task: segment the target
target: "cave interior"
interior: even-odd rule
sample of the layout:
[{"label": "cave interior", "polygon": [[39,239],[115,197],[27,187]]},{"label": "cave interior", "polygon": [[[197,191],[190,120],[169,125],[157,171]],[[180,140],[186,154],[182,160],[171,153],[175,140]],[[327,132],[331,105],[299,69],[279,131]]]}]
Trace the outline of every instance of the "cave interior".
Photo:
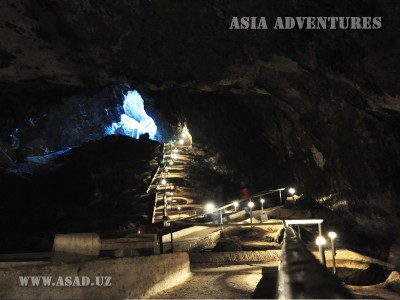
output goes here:
[{"label": "cave interior", "polygon": [[[228,201],[237,197],[239,182],[245,180],[252,192],[294,185],[303,198],[301,205],[339,231],[343,241],[361,251],[386,260],[399,242],[400,196],[400,100],[399,95],[400,47],[398,19],[399,5],[389,1],[311,1],[283,3],[257,0],[248,2],[222,0],[216,1],[50,1],[9,0],[0,2],[2,44],[0,50],[0,225],[1,252],[47,251],[56,232],[103,231],[128,226],[142,217],[149,208],[143,195],[160,161],[161,143],[172,141],[181,126],[187,126],[195,143],[202,146],[213,158],[202,177],[211,190],[222,184]],[[282,15],[309,15],[381,15],[385,24],[378,30],[228,30],[233,15],[266,16],[268,21]]]}]

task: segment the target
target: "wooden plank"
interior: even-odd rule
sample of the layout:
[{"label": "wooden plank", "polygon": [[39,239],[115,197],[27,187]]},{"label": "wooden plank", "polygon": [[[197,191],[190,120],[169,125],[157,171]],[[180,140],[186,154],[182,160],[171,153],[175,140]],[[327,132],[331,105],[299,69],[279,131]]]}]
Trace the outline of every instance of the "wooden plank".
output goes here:
[{"label": "wooden plank", "polygon": [[101,239],[101,250],[107,250],[128,249],[133,249],[152,248],[154,252],[158,246],[157,239],[157,234],[138,234],[134,236],[126,238],[108,239]]},{"label": "wooden plank", "polygon": [[136,237],[118,238],[106,239],[102,239],[101,243],[119,242],[134,242],[138,241],[138,242],[142,241],[146,242],[147,241],[153,241],[156,234],[152,234],[146,237]]},{"label": "wooden plank", "polygon": [[147,242],[142,241],[142,242],[137,241],[135,242],[123,242],[105,243],[101,245],[101,250],[108,250],[127,249],[136,249],[149,248],[154,249],[154,243],[152,240],[151,242],[145,241]]}]

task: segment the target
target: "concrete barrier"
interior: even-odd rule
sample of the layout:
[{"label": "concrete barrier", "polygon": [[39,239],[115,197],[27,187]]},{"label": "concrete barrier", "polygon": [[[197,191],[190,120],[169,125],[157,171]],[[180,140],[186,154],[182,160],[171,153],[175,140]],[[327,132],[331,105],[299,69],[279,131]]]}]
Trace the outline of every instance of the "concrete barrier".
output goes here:
[{"label": "concrete barrier", "polygon": [[318,261],[297,236],[295,232],[291,227],[286,227],[283,245],[281,252],[281,258],[279,267],[278,282],[278,299],[285,299],[349,299],[353,298],[350,292],[342,286],[341,281],[336,277]]},{"label": "concrete barrier", "polygon": [[263,251],[242,251],[220,252],[213,252],[193,253],[189,253],[190,261],[192,263],[239,263],[262,262],[266,262],[279,261],[280,257],[280,250],[267,250]]},{"label": "concrete barrier", "polygon": [[[203,236],[190,238],[182,240],[175,240],[175,232],[174,234],[174,238],[173,242],[174,252],[178,252],[198,250],[206,248],[214,248],[220,238],[220,231],[217,231]],[[171,240],[167,235],[163,236],[164,245],[163,246],[165,252],[171,250]]]},{"label": "concrete barrier", "polygon": [[[190,274],[189,258],[187,253],[173,253],[160,255],[91,261],[73,264],[59,264],[35,266],[28,266],[0,269],[0,299],[118,299],[151,297],[153,295],[183,282],[189,278]],[[23,280],[29,276],[37,276],[50,277],[51,281],[48,286],[44,286],[45,278],[40,278],[38,286],[32,286],[31,279],[28,279],[28,286],[21,286],[20,275]],[[86,284],[89,278],[91,284]],[[71,279],[75,286],[70,284]]]},{"label": "concrete barrier", "polygon": [[101,249],[103,252],[112,250],[117,251],[123,250],[121,251],[125,253],[130,253],[131,250],[141,250],[140,252],[134,251],[136,254],[142,253],[147,254],[142,250],[147,250],[148,254],[160,254],[160,250],[158,240],[158,234],[131,234],[128,238],[106,239],[101,239]]},{"label": "concrete barrier", "polygon": [[[150,233],[148,234],[132,234],[127,238],[105,239],[100,240],[100,237],[94,233],[74,233],[72,234],[56,234],[53,245],[53,249],[52,262],[62,262],[66,263],[86,261],[98,258],[101,250],[103,255],[105,253],[112,253],[112,256],[129,256],[143,254],[159,254],[160,250],[158,240],[158,235]],[[123,253],[120,255],[115,253]]]},{"label": "concrete barrier", "polygon": [[240,210],[238,211],[225,216],[223,220],[225,222],[234,222],[243,221],[245,219],[246,213],[244,210]]},{"label": "concrete barrier", "polygon": [[[173,232],[173,239],[175,240],[181,238],[185,236],[189,236],[199,232],[208,228],[209,227],[201,226],[193,226],[186,228]],[[163,242],[166,243],[170,242],[170,238],[169,229],[167,228],[164,229],[164,234],[162,238]]]},{"label": "concrete barrier", "polygon": [[53,248],[53,254],[52,261],[57,262],[75,262],[89,260],[98,257],[100,253],[101,243],[100,237],[95,233],[74,233],[70,234],[56,234],[54,239]]}]

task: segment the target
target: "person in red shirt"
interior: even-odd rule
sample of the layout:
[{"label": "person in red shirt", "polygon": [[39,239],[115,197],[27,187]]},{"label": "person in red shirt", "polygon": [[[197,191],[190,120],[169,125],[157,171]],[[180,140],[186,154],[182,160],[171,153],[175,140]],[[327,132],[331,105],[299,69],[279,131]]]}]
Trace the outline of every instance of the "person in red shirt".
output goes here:
[{"label": "person in red shirt", "polygon": [[250,198],[250,193],[249,189],[244,181],[241,181],[240,184],[240,199],[245,199]]}]

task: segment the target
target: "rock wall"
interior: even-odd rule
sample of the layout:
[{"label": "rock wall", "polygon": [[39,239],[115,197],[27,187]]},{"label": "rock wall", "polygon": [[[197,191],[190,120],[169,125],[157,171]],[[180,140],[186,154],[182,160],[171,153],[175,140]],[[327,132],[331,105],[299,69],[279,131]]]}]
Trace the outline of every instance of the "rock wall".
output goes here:
[{"label": "rock wall", "polygon": [[[0,3],[1,20],[0,35],[5,42],[0,48],[0,110],[2,145],[10,146],[9,136],[38,107],[53,107],[64,97],[74,95],[93,95],[106,86],[127,82],[137,88],[145,100],[154,101],[154,111],[162,112],[169,123],[174,125],[186,120],[195,141],[201,141],[218,153],[219,163],[231,171],[233,183],[245,177],[253,191],[295,185],[299,191],[307,193],[336,214],[344,217],[350,224],[345,230],[351,232],[351,240],[365,247],[383,246],[388,249],[393,240],[393,232],[399,232],[400,159],[399,50],[399,5],[391,1],[357,0],[285,2],[255,0],[250,3],[229,0],[180,2],[163,0],[98,2],[93,0],[81,1],[55,1],[7,0]],[[382,16],[382,29],[375,30],[228,30],[233,16],[265,16],[270,25],[279,16]]]}]

